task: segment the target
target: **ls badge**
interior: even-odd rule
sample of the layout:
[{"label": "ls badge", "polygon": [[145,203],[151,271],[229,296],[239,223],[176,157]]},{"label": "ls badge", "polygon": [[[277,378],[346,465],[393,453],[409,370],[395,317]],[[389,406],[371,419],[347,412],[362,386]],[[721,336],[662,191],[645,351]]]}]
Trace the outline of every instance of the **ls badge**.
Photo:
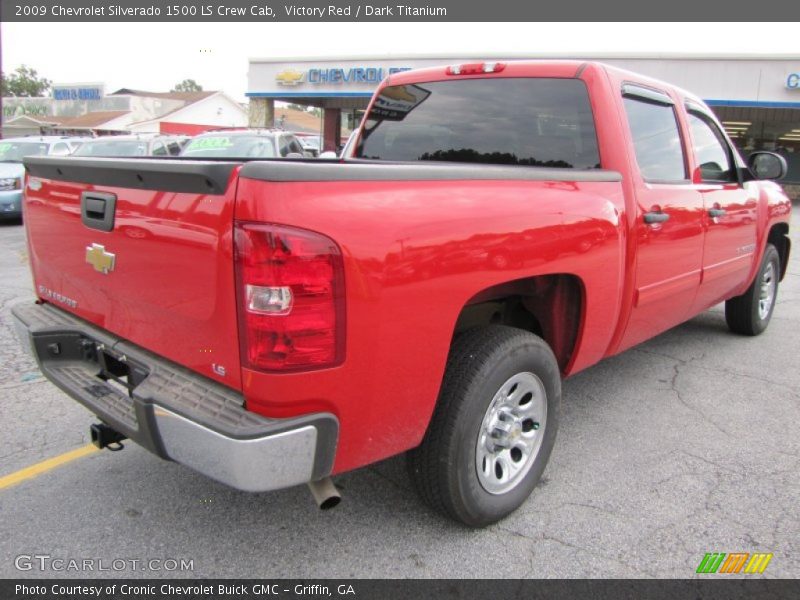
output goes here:
[{"label": "ls badge", "polygon": [[86,251],[86,262],[91,265],[92,265],[95,270],[101,273],[106,274],[114,270],[115,264],[115,254],[106,252],[104,247],[105,246],[93,243],[91,246],[87,246]]}]

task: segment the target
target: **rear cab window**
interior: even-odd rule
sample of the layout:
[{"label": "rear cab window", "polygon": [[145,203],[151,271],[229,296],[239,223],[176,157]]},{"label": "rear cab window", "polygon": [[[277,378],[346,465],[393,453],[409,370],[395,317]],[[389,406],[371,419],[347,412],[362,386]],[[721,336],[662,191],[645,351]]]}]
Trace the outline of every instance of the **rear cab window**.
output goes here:
[{"label": "rear cab window", "polygon": [[367,117],[354,154],[356,158],[392,161],[441,161],[531,166],[572,169],[600,169],[600,159],[594,122],[587,88],[582,80],[562,78],[493,78],[433,82],[385,87],[379,93]]}]

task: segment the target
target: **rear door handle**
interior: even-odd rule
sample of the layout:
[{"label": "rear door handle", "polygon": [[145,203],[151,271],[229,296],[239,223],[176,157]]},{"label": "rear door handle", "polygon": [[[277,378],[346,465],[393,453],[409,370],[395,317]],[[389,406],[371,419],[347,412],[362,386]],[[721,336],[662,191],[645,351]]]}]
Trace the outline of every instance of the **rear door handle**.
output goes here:
[{"label": "rear door handle", "polygon": [[650,212],[644,213],[644,222],[648,224],[661,223],[666,221],[670,218],[669,214],[662,212],[656,212],[652,211]]},{"label": "rear door handle", "polygon": [[721,208],[713,208],[708,210],[708,215],[713,218],[721,217],[725,215],[726,214],[726,210]]}]

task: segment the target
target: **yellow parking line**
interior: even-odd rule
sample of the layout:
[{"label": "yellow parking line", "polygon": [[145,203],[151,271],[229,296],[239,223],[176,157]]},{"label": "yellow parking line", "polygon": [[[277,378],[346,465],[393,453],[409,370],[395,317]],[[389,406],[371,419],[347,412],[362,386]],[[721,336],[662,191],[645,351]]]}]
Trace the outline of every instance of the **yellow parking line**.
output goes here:
[{"label": "yellow parking line", "polygon": [[57,468],[70,462],[99,451],[93,444],[88,445],[75,449],[25,468],[0,478],[0,490],[13,486],[26,480],[31,479]]}]

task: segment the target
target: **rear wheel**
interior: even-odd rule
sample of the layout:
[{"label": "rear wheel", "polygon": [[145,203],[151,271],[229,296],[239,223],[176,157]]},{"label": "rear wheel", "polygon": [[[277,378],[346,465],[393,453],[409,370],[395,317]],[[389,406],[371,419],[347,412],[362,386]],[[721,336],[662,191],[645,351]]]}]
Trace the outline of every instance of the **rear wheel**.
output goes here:
[{"label": "rear wheel", "polygon": [[503,518],[520,506],[528,497],[541,477],[555,441],[561,390],[559,368],[552,351],[542,339],[526,331],[504,326],[492,326],[466,332],[457,338],[452,347],[438,403],[422,444],[408,454],[409,469],[413,483],[426,503],[444,514],[471,527],[482,527]]},{"label": "rear wheel", "polygon": [[731,331],[746,335],[754,336],[763,332],[767,327],[773,313],[777,296],[780,273],[780,259],[776,248],[771,244],[767,244],[759,271],[751,285],[745,293],[726,301],[725,308],[726,321]]}]

